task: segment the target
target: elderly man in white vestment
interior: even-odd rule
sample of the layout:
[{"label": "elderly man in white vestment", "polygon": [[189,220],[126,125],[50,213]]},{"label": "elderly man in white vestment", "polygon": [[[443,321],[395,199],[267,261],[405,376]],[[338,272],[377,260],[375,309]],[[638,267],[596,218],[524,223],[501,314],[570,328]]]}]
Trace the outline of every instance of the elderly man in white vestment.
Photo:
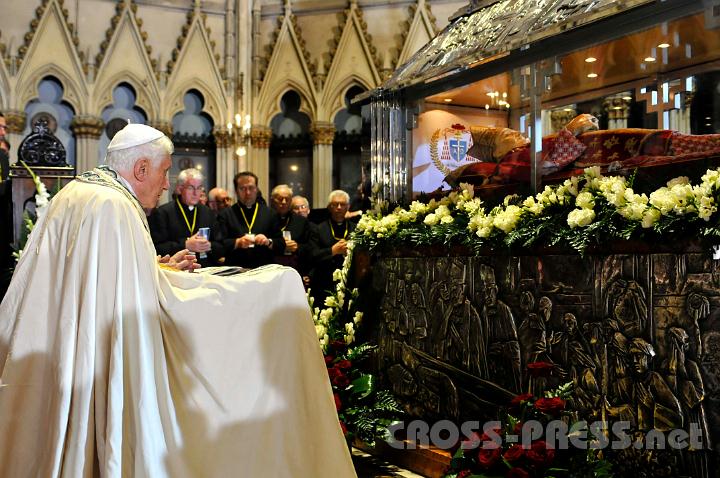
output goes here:
[{"label": "elderly man in white vestment", "polygon": [[143,209],[154,207],[168,183],[166,175],[171,163],[172,143],[160,132],[147,126],[130,124],[111,140],[105,166],[83,174],[62,189],[53,199],[29,239],[0,310],[0,477],[250,477],[350,478],[356,475],[338,422],[328,378],[299,275],[294,270],[273,265],[230,278],[171,269],[194,267],[181,255],[158,262]]}]

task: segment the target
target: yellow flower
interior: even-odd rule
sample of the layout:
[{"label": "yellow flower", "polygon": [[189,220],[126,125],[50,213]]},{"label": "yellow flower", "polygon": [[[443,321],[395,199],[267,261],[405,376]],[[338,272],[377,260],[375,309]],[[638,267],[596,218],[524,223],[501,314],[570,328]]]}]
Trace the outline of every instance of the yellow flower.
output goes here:
[{"label": "yellow flower", "polygon": [[642,218],[642,228],[652,228],[655,223],[660,219],[662,214],[658,209],[652,208],[648,208],[644,214]]},{"label": "yellow flower", "polygon": [[576,200],[576,206],[582,209],[593,209],[594,205],[594,196],[589,192],[585,191],[578,194]]},{"label": "yellow flower", "polygon": [[580,227],[584,227],[590,224],[594,220],[595,216],[594,210],[590,209],[575,209],[568,214],[567,221],[568,225],[572,228]]}]

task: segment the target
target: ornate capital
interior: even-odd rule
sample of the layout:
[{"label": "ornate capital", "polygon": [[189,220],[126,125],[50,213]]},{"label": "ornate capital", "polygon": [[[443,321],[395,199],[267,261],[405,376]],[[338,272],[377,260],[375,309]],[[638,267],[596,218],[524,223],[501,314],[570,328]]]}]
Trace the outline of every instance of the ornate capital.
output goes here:
[{"label": "ornate capital", "polygon": [[619,97],[612,97],[610,98],[606,98],[603,104],[604,108],[607,111],[609,120],[621,120],[629,118],[630,100]]},{"label": "ornate capital", "polygon": [[272,129],[265,127],[253,127],[250,134],[251,142],[252,146],[260,148],[268,148],[272,137]]},{"label": "ornate capital", "polygon": [[101,118],[90,116],[75,116],[71,123],[71,128],[77,138],[85,138],[98,139],[102,134],[105,125]]},{"label": "ornate capital", "polygon": [[16,111],[9,111],[4,113],[8,132],[12,134],[21,134],[25,130],[26,122],[26,115],[24,112]]},{"label": "ornate capital", "polygon": [[550,114],[553,131],[559,131],[565,127],[576,115],[576,109],[570,109],[570,111],[563,109],[560,110],[553,110]]},{"label": "ornate capital", "polygon": [[331,123],[314,123],[311,127],[311,133],[314,140],[314,144],[319,145],[332,145],[333,143],[336,130],[335,126]]},{"label": "ornate capital", "polygon": [[148,123],[148,125],[162,132],[171,139],[173,132],[172,129],[172,123],[165,121],[160,120]]},{"label": "ornate capital", "polygon": [[232,146],[232,138],[228,131],[223,128],[217,128],[213,133],[215,140],[217,149],[223,148],[227,148]]}]

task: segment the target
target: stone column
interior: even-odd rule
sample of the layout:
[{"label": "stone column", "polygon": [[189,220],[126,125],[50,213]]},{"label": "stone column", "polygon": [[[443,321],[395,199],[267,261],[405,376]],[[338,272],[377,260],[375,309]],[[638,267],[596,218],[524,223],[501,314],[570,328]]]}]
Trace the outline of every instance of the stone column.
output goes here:
[{"label": "stone column", "polygon": [[11,145],[10,156],[10,163],[12,164],[18,161],[18,150],[23,138],[22,134],[26,126],[26,113],[19,111],[5,111],[4,114],[7,126],[7,138]]},{"label": "stone column", "polygon": [[269,127],[261,126],[253,126],[250,133],[251,145],[247,162],[250,171],[256,174],[259,182],[258,186],[262,191],[264,196],[268,201],[270,192],[269,187],[269,148],[272,135],[272,131]]},{"label": "stone column", "polygon": [[312,207],[319,208],[327,207],[327,198],[329,194],[333,189],[332,181],[333,177],[333,149],[332,147],[336,130],[334,124],[326,122],[315,122],[311,127],[311,132],[314,141],[313,154],[313,202]]},{"label": "stone column", "polygon": [[214,134],[216,145],[216,185],[225,189],[232,195],[234,188],[232,184],[232,180],[235,173],[235,168],[233,144],[232,138],[226,129],[220,126],[216,126]]},{"label": "stone column", "polygon": [[76,151],[75,166],[76,174],[80,174],[98,166],[98,141],[103,132],[104,124],[101,118],[87,115],[82,115],[74,117],[71,123],[71,128],[74,134],[76,141]]},{"label": "stone column", "polygon": [[573,107],[570,107],[557,110],[552,110],[550,113],[550,128],[547,133],[557,133],[567,125],[576,115],[576,111]]},{"label": "stone column", "polygon": [[627,128],[629,115],[630,101],[632,100],[624,99],[625,95],[621,96],[606,98],[604,102],[604,106],[605,110],[608,114],[609,121],[608,126],[608,130]]}]

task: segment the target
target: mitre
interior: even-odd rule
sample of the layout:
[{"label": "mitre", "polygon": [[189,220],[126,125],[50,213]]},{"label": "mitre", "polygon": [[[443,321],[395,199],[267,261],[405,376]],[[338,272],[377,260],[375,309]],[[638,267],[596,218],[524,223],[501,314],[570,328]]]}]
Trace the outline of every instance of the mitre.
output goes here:
[{"label": "mitre", "polygon": [[135,123],[129,123],[122,129],[115,134],[107,149],[108,152],[126,149],[148,143],[163,137],[164,133],[147,125]]}]

